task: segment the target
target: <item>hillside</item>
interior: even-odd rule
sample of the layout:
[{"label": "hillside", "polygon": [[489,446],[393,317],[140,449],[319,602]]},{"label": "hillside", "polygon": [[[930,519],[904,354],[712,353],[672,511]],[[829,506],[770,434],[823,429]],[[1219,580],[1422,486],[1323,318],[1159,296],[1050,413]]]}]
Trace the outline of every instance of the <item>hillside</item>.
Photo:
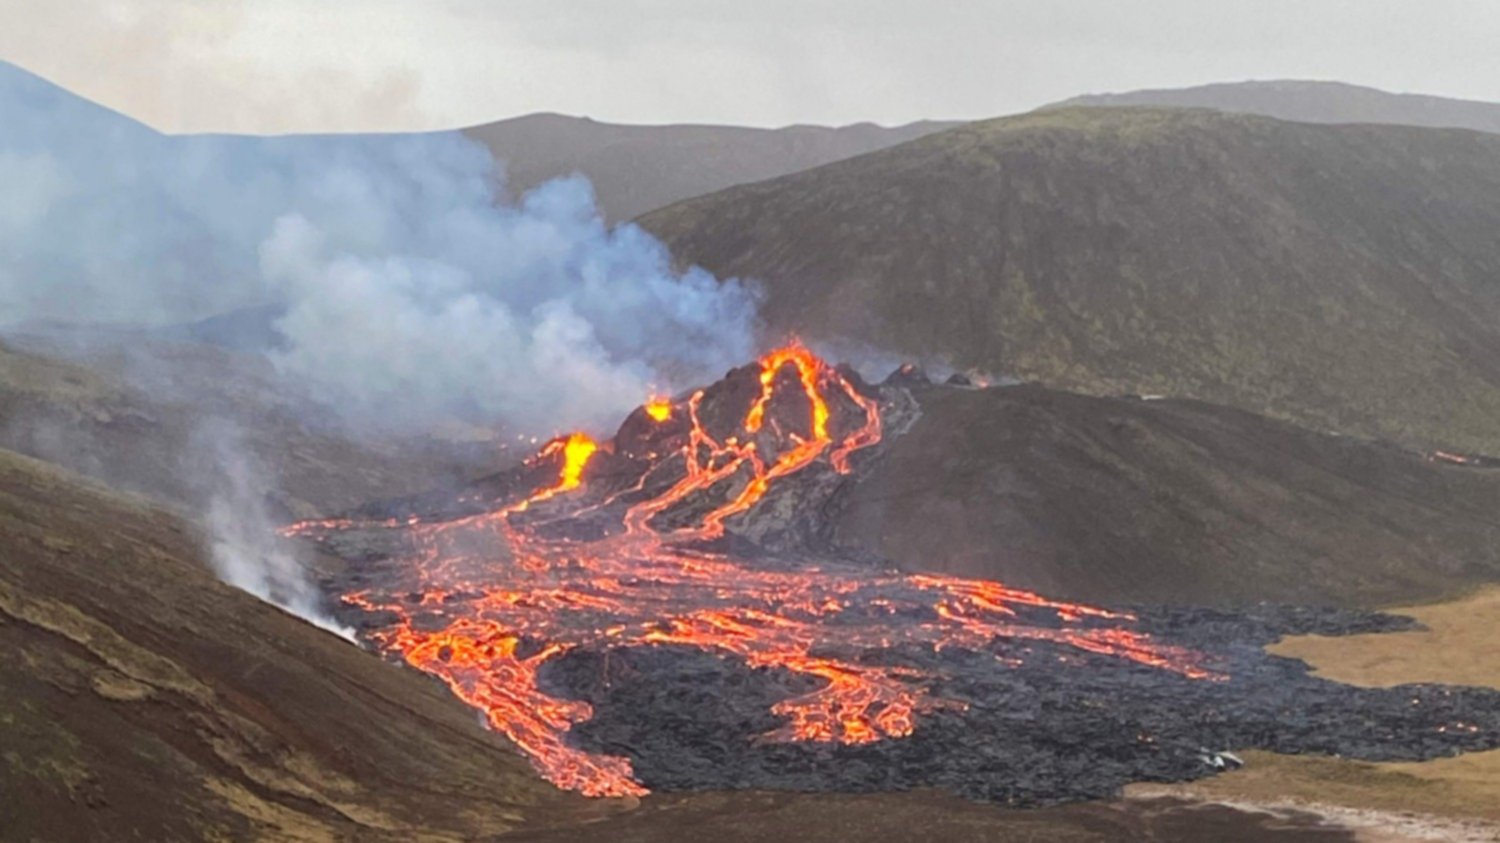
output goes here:
[{"label": "hillside", "polygon": [[923,414],[909,432],[890,441],[888,453],[834,504],[833,539],[842,544],[871,549],[910,569],[990,578],[1057,597],[1107,603],[1251,604],[1261,601],[1308,604],[1377,605],[1445,596],[1500,577],[1500,471],[1456,466],[1382,444],[1316,433],[1240,411],[1189,401],[1098,398],[1026,386],[988,390],[929,388],[918,391]]},{"label": "hillside", "polygon": [[1416,94],[1400,94],[1339,82],[1296,80],[1274,80],[1216,84],[1178,89],[1143,90],[1123,93],[1083,95],[1064,101],[1057,106],[1120,107],[1141,106],[1209,108],[1228,112],[1258,114],[1285,120],[1316,123],[1372,123],[1428,127],[1462,128],[1500,133],[1500,103],[1467,100]]},{"label": "hillside", "polygon": [[725,276],[760,277],[770,293],[763,312],[772,331],[855,339],[908,356],[931,357],[1092,393],[1158,393],[1197,398],[1296,420],[1310,427],[1500,453],[1500,179],[1500,136],[1453,130],[1301,124],[1205,111],[1062,109],[979,123],[821,168],[680,203],[641,219],[682,259]]},{"label": "hillside", "polygon": [[262,471],[273,511],[287,518],[345,507],[400,489],[415,491],[465,475],[503,458],[466,445],[436,442],[377,443],[341,432],[331,415],[289,394],[263,359],[202,345],[150,342],[141,337],[127,345],[104,345],[88,350],[56,348],[54,353],[40,353],[45,345],[33,340],[29,351],[0,344],[0,447],[62,465],[120,488],[193,509],[202,504],[219,466],[215,455],[220,446],[245,457]]},{"label": "hillside", "polygon": [[551,789],[533,775],[527,763],[439,687],[217,581],[199,560],[192,527],[136,499],[121,497],[39,462],[0,451],[0,728],[5,749],[0,758],[0,838],[7,840],[452,840],[505,831],[526,823],[577,815],[581,802]]},{"label": "hillside", "polygon": [[677,201],[736,185],[768,179],[898,144],[958,124],[924,121],[890,129],[867,123],[840,127],[800,126],[772,129],[699,125],[634,126],[603,123],[589,119],[552,114],[536,114],[469,128],[464,134],[485,144],[505,166],[511,191],[520,193],[553,178],[579,172],[591,178],[602,209],[609,220],[626,220]]}]

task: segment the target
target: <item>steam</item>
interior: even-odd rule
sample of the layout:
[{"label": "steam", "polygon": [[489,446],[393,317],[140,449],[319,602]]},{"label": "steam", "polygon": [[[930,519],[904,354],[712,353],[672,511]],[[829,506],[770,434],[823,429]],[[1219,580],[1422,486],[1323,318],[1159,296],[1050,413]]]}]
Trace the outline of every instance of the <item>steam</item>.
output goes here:
[{"label": "steam", "polygon": [[0,65],[0,239],[0,311],[8,321],[62,321],[163,326],[274,304],[279,341],[270,358],[285,375],[314,387],[354,423],[414,431],[452,417],[546,433],[613,420],[650,393],[710,378],[753,354],[757,295],[738,281],[722,283],[700,270],[674,271],[666,249],[637,227],[608,228],[601,220],[588,182],[576,177],[545,185],[512,205],[504,194],[502,175],[486,149],[457,134],[269,138],[164,136],[8,66]]},{"label": "steam", "polygon": [[438,417],[498,418],[533,432],[557,432],[560,427],[597,427],[615,421],[652,392],[714,377],[753,354],[755,299],[748,287],[722,284],[699,269],[674,275],[667,250],[637,227],[608,228],[598,217],[589,183],[576,177],[544,185],[512,208],[464,208],[464,219],[437,227],[402,253],[354,253],[325,225],[297,213],[280,217],[259,250],[262,274],[289,305],[277,326],[289,344],[271,355],[280,370],[319,384],[353,415],[407,428]]},{"label": "steam", "polygon": [[[503,193],[503,176],[486,149],[457,134],[270,138],[165,136],[11,67],[0,65],[0,327],[63,323],[162,330],[194,322],[234,336],[256,336],[243,322],[269,319],[263,352],[299,394],[317,394],[356,429],[413,434],[454,419],[538,434],[611,423],[648,396],[714,377],[754,354],[757,292],[695,269],[676,271],[665,248],[637,227],[604,225],[587,182],[575,177],[546,185],[515,202]],[[338,629],[318,608],[317,593],[295,557],[276,542],[267,508],[270,474],[235,435],[210,426],[191,459],[185,459],[212,532],[212,560],[223,579],[328,628]]]},{"label": "steam", "polygon": [[289,543],[280,541],[265,503],[269,472],[252,457],[237,428],[228,422],[212,421],[198,430],[190,457],[199,463],[192,472],[204,483],[207,501],[206,520],[212,534],[210,544],[211,562],[220,579],[353,642],[354,632],[338,623],[323,610],[318,591]]}]

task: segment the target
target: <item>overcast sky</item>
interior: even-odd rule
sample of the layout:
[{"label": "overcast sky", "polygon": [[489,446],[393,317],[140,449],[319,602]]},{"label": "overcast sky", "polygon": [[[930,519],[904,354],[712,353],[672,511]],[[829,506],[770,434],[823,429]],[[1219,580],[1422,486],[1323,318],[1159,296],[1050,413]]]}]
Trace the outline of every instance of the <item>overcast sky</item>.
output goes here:
[{"label": "overcast sky", "polygon": [[0,0],[0,56],[161,128],[173,131],[297,132],[443,128],[546,110],[625,122],[709,122],[773,126],[791,123],[903,122],[923,118],[976,118],[1016,112],[1075,94],[1259,78],[1335,79],[1397,90],[1500,101],[1500,3],[1489,0],[733,0],[37,0]]}]

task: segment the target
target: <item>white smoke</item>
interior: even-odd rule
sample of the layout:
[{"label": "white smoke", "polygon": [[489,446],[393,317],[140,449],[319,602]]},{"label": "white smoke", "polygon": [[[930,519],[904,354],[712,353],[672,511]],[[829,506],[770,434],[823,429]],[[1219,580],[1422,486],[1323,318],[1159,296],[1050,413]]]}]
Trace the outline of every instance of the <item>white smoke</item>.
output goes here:
[{"label": "white smoke", "polygon": [[269,472],[253,458],[232,423],[212,420],[199,429],[192,450],[186,457],[195,464],[191,470],[207,497],[206,520],[211,532],[210,559],[221,580],[288,611],[328,631],[354,642],[354,632],[329,616],[322,605],[319,592],[296,555],[295,547],[279,538],[266,506]]},{"label": "white smoke", "polygon": [[756,294],[740,282],[720,282],[700,270],[676,272],[663,246],[635,226],[609,228],[600,220],[588,183],[575,177],[544,186],[511,205],[489,151],[458,134],[269,138],[164,136],[4,64],[0,67],[0,243],[0,322],[54,320],[163,325],[271,303],[285,308],[275,327],[284,341],[271,358],[284,373],[313,385],[353,419],[415,429],[452,416],[546,432],[610,422],[654,390],[710,379],[754,353]]},{"label": "white smoke", "polygon": [[320,383],[349,410],[399,426],[433,416],[499,418],[534,431],[553,432],[566,427],[594,427],[615,421],[654,390],[715,377],[753,354],[755,297],[741,284],[723,285],[701,270],[673,274],[667,251],[637,227],[607,228],[596,212],[589,183],[577,178],[552,182],[531,193],[517,207],[490,208],[399,253],[361,254],[349,251],[324,226],[298,213],[282,216],[260,248],[262,274],[290,306],[277,326],[290,342],[271,356],[281,370]]},{"label": "white smoke", "polygon": [[[666,249],[639,228],[601,223],[589,185],[579,178],[553,182],[512,203],[503,193],[503,178],[487,150],[458,134],[275,138],[167,137],[0,62],[0,326],[53,321],[124,326],[168,326],[238,311],[270,315],[279,341],[265,351],[282,374],[323,398],[354,424],[402,434],[454,419],[539,433],[611,423],[649,395],[715,377],[754,354],[757,293],[739,282],[720,282],[700,270],[675,271]],[[213,561],[225,580],[328,627],[303,568],[274,538],[266,507],[268,474],[228,437],[214,433],[192,462],[211,529]]]}]

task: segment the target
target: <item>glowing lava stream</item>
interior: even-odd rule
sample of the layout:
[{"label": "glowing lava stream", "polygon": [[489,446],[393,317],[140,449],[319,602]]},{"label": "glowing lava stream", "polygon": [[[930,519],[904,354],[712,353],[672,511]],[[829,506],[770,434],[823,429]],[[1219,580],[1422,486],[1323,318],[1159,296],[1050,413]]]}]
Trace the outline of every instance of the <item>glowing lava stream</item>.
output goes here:
[{"label": "glowing lava stream", "polygon": [[[823,679],[821,688],[773,707],[786,723],[764,739],[855,744],[910,735],[921,712],[961,704],[928,694],[931,670],[859,660],[860,653],[905,645],[993,653],[1000,664],[1018,664],[1031,654],[1028,642],[1057,644],[1199,678],[1217,678],[1190,654],[1127,628],[1133,617],[1087,606],[1057,602],[996,583],[931,575],[903,575],[829,567],[770,569],[745,564],[702,547],[725,533],[726,521],[753,508],[778,480],[817,465],[848,474],[852,454],[881,441],[878,404],[805,349],[792,345],[760,360],[759,391],[735,434],[715,439],[701,419],[703,390],[678,403],[654,399],[643,408],[654,425],[681,424],[680,447],[660,457],[632,489],[587,501],[586,467],[601,448],[581,433],[553,441],[533,459],[557,462],[557,480],[531,496],[482,515],[437,523],[411,520],[364,524],[335,520],[295,524],[286,532],[316,537],[352,527],[407,529],[419,551],[407,563],[412,580],[388,590],[346,594],[345,602],[395,620],[368,636],[380,649],[440,678],[527,753],[541,773],[558,786],[595,796],[644,794],[627,758],[591,755],[568,744],[568,730],[593,716],[588,703],[553,697],[539,687],[538,672],[547,662],[577,647],[682,645],[741,658],[750,666],[782,669]],[[658,528],[652,521],[695,495],[717,491],[724,501],[682,527]],[[767,413],[790,382],[799,393],[808,419],[801,433],[785,431]],[[560,535],[557,525],[622,507],[616,528],[579,538]],[[834,434],[833,399],[856,419]],[[1049,623],[1027,623],[1034,613],[1046,614]],[[665,489],[649,490],[660,470]]]}]

